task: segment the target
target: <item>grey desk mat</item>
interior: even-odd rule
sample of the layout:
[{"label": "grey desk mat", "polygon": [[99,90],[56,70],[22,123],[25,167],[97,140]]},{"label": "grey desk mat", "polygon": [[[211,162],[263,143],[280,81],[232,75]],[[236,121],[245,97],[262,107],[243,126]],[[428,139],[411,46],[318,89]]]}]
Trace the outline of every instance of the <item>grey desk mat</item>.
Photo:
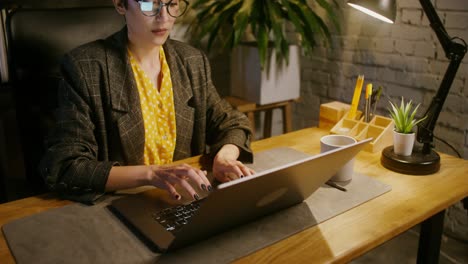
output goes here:
[{"label": "grey desk mat", "polygon": [[[337,215],[391,190],[390,186],[362,174],[355,174],[352,181],[346,185],[347,193],[324,185],[302,203],[213,237],[182,249],[161,255],[152,251],[121,223],[106,207],[114,197],[110,197],[101,203],[93,206],[74,204],[40,213],[5,224],[2,229],[10,249],[17,263],[176,263],[226,263],[242,257]],[[256,154],[256,162],[250,166],[259,171],[272,164],[279,165],[307,156],[290,148],[280,148]]]}]

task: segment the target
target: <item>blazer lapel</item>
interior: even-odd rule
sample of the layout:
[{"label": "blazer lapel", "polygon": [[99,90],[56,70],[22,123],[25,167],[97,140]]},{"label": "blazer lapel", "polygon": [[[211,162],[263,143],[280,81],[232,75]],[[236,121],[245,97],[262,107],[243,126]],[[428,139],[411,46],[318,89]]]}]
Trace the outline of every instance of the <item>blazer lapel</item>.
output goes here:
[{"label": "blazer lapel", "polygon": [[173,88],[175,112],[176,114],[176,146],[173,159],[178,160],[192,156],[191,146],[193,134],[194,118],[194,114],[195,110],[192,104],[193,93],[191,89],[190,81],[188,77],[185,73],[185,67],[183,63],[183,58],[178,57],[176,52],[170,44],[170,40],[168,40],[164,46],[166,58],[170,69]]},{"label": "blazer lapel", "polygon": [[139,96],[132,70],[127,58],[127,31],[125,27],[124,29],[107,39],[113,43],[107,53],[108,69],[108,75],[110,92],[111,104],[113,111],[113,115],[116,121],[120,136],[122,149],[126,162],[130,165],[143,164],[144,145],[145,141],[144,128]]}]

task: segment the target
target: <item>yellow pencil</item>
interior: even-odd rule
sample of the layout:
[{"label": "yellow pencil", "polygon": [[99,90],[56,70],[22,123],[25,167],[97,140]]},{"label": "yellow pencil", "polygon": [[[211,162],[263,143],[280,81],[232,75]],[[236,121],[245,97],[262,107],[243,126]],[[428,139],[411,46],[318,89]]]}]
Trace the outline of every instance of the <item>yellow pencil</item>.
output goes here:
[{"label": "yellow pencil", "polygon": [[357,109],[359,102],[363,84],[364,82],[364,75],[359,75],[355,86],[353,97],[350,110],[348,114],[348,118],[351,119],[355,119],[356,117]]},{"label": "yellow pencil", "polygon": [[365,122],[369,122],[370,120],[370,102],[372,94],[372,83],[368,83],[366,87],[365,100]]}]

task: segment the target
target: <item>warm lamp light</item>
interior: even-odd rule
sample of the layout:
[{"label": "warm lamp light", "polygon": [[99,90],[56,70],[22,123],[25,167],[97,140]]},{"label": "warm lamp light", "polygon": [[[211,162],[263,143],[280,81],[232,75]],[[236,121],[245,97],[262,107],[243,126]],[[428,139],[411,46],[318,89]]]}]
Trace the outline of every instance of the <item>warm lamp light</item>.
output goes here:
[{"label": "warm lamp light", "polygon": [[393,24],[395,20],[396,12],[395,1],[387,0],[383,0],[381,1],[348,1],[348,5],[358,10],[376,18],[382,21]]},{"label": "warm lamp light", "polygon": [[[462,39],[457,37],[451,38],[447,33],[430,0],[420,0],[420,3],[423,8],[425,14],[428,18],[431,27],[436,34],[439,41],[446,55],[450,62],[440,86],[429,107],[425,113],[426,119],[418,125],[417,140],[423,144],[422,148],[418,147],[414,147],[412,155],[408,156],[404,156],[396,155],[393,150],[393,146],[385,148],[382,152],[381,162],[383,166],[391,170],[406,174],[423,175],[431,174],[437,172],[440,168],[440,156],[433,149],[433,133],[436,123],[456,74],[462,60],[467,51],[467,43]],[[386,22],[394,23],[396,14],[396,5],[394,0],[352,0],[347,3],[357,9],[380,19]],[[373,15],[378,13],[380,16]]]}]

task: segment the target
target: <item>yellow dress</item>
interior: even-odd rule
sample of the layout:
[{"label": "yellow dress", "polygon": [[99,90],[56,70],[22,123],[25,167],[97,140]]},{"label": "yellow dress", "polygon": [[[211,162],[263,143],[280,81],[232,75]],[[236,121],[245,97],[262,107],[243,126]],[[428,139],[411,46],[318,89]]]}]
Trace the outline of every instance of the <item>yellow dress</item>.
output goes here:
[{"label": "yellow dress", "polygon": [[152,81],[141,68],[129,50],[128,51],[130,61],[138,89],[139,93],[145,131],[144,163],[147,165],[154,164],[158,165],[165,164],[172,162],[176,141],[176,127],[174,102],[170,72],[165,56],[164,50],[161,46],[160,50],[161,72],[162,75],[160,88],[159,92]]}]

